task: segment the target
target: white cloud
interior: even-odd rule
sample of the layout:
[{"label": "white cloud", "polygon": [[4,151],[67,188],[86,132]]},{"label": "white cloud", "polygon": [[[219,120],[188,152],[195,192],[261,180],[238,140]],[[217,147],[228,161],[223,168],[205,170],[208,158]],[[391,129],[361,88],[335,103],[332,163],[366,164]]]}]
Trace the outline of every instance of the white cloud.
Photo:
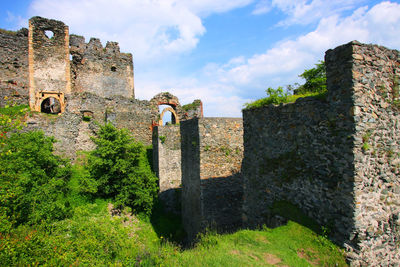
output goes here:
[{"label": "white cloud", "polygon": [[151,61],[156,61],[184,53],[195,48],[200,38],[206,31],[202,23],[202,17],[214,13],[225,12],[248,4],[254,0],[146,0],[92,0],[34,0],[30,7],[30,15],[36,15],[58,19],[69,25],[71,33],[84,34],[87,39],[93,36],[101,39],[103,43],[108,40],[119,41],[122,51],[134,51],[135,62],[144,65]]},{"label": "white cloud", "polygon": [[64,21],[70,28],[70,32],[79,34],[84,33],[86,37],[98,37],[104,42],[108,40],[119,41],[122,51],[134,51],[136,61],[145,63],[149,60],[154,60],[162,55],[166,56],[191,50],[197,45],[199,38],[205,31],[200,18],[188,8],[172,0],[164,0],[160,1],[146,0],[129,1],[125,0],[113,0],[112,4],[107,0],[61,0],[57,1],[49,0],[36,0],[31,5],[30,14],[53,18]]},{"label": "white cloud", "polygon": [[258,15],[267,13],[272,9],[272,5],[270,0],[261,0],[256,4],[255,8],[252,13],[255,15]]},{"label": "white cloud", "polygon": [[253,2],[255,0],[183,0],[178,2],[187,7],[195,13],[202,17],[209,15],[212,13],[219,13],[228,11],[237,8],[243,7]]},{"label": "white cloud", "polygon": [[141,88],[136,97],[142,99],[149,99],[156,94],[163,91],[167,91],[178,97],[181,104],[191,103],[195,99],[201,99],[203,103],[204,116],[209,117],[240,117],[243,104],[251,101],[249,99],[238,96],[237,88],[231,85],[202,79],[204,77],[198,78],[174,78],[163,76],[165,77],[158,77],[158,80],[144,79],[140,80],[136,85]]},{"label": "white cloud", "polygon": [[20,16],[15,15],[11,12],[7,11],[7,16],[6,20],[7,22],[15,25],[15,27],[11,30],[18,30],[22,28],[23,27],[27,28],[27,23],[26,19],[25,19]]},{"label": "white cloud", "polygon": [[300,74],[305,68],[312,67],[315,62],[316,64],[318,59],[323,59],[324,52],[329,49],[356,39],[362,42],[372,43],[376,43],[394,48],[400,48],[400,10],[400,5],[388,2],[382,2],[369,10],[364,7],[358,9],[350,16],[343,19],[336,15],[331,16],[320,20],[318,26],[315,30],[296,39],[283,42],[268,50],[264,53],[245,59],[245,63],[232,67],[223,63],[219,68],[214,65],[214,72],[220,75],[219,80],[223,82],[229,81],[237,86],[249,86],[257,87],[263,83],[266,87],[269,80],[273,80],[277,77],[293,77],[294,73]]},{"label": "white cloud", "polygon": [[[70,26],[71,32],[98,37],[104,41],[108,40],[119,41],[122,51],[133,51],[136,68],[135,73],[136,96],[140,99],[148,99],[162,91],[169,91],[177,96],[183,104],[190,102],[197,98],[203,99],[205,116],[240,116],[243,103],[256,98],[265,97],[265,88],[291,84],[300,80],[296,76],[322,59],[326,50],[356,39],[362,42],[376,43],[396,49],[400,49],[400,3],[382,2],[370,8],[360,7],[345,18],[342,12],[351,10],[359,0],[350,0],[324,1],[320,0],[306,1],[262,0],[257,3],[254,14],[267,12],[271,8],[276,8],[287,14],[287,18],[280,22],[281,25],[316,23],[315,30],[292,39],[281,41],[263,53],[248,57],[236,56],[224,63],[208,63],[201,72],[194,73],[189,77],[184,77],[175,70],[166,70],[165,66],[158,68],[157,60],[189,51],[195,48],[206,30],[201,19],[213,13],[224,12],[250,4],[252,0],[140,0],[114,0],[112,5],[106,0],[61,0],[57,1],[47,0],[35,0],[31,7],[31,14],[60,19]],[[142,67],[147,64],[147,68]]]},{"label": "white cloud", "polygon": [[202,73],[197,73],[195,78],[180,78],[162,77],[156,81],[149,82],[150,79],[144,79],[140,86],[150,97],[156,93],[155,88],[162,88],[170,91],[179,96],[183,103],[187,103],[196,98],[203,99],[206,116],[240,116],[244,103],[250,102],[250,98],[254,99],[266,96],[265,89],[270,86],[274,87],[291,84],[300,81],[297,75],[301,73],[307,68],[313,67],[318,60],[322,59],[326,50],[356,39],[366,43],[375,43],[397,49],[400,48],[400,24],[400,4],[383,2],[371,8],[362,7],[354,11],[350,16],[342,18],[338,15],[333,15],[320,20],[315,30],[291,40],[283,41],[261,54],[254,55],[248,58],[242,57],[235,57],[225,63],[211,63],[205,66]]},{"label": "white cloud", "polygon": [[313,67],[318,60],[322,59],[326,50],[354,40],[366,43],[374,43],[387,46],[396,49],[400,49],[400,4],[383,2],[369,9],[365,7],[358,8],[349,17],[341,18],[337,14],[320,20],[316,29],[295,39],[282,42],[262,54],[258,54],[248,58],[234,58],[225,64],[209,64],[204,71],[209,75],[208,79],[216,81],[221,85],[231,86],[236,94],[245,98],[266,97],[265,90],[269,86],[274,87],[287,85],[299,81],[297,75],[301,73],[307,68]]},{"label": "white cloud", "polygon": [[304,25],[315,22],[324,17],[328,17],[334,14],[337,14],[343,11],[353,9],[355,5],[366,1],[364,0],[332,0],[328,1],[324,0],[299,0],[295,1],[289,0],[260,0],[257,4],[252,14],[263,14],[268,12],[274,8],[279,10],[288,16],[287,18],[277,24],[281,26],[287,26],[295,24],[300,24]]}]

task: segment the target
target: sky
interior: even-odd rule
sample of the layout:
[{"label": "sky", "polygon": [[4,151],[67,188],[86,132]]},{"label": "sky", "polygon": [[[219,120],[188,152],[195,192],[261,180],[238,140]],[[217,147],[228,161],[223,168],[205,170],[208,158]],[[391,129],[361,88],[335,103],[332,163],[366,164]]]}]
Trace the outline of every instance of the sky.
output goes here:
[{"label": "sky", "polygon": [[290,84],[305,82],[297,76],[324,58],[325,51],[354,40],[382,45],[392,49],[400,49],[400,1],[329,0],[152,0],[0,0],[0,29],[17,30],[28,25],[28,19],[33,16],[39,16],[60,20],[68,25],[71,33],[84,36],[87,42],[93,37],[100,38],[104,46],[108,40],[119,42],[122,52],[133,53],[135,80],[135,98],[148,100],[158,93],[167,91],[177,96],[182,104],[187,104],[198,98],[203,101],[204,115],[208,117],[241,117],[241,111],[245,103],[267,96],[265,90],[269,87],[285,86]]}]

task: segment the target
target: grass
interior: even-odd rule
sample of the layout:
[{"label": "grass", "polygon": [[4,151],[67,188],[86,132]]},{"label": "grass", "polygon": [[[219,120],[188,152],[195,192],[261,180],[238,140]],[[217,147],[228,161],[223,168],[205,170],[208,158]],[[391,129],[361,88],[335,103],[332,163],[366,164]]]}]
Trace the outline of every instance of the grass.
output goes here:
[{"label": "grass", "polygon": [[326,92],[313,92],[315,93],[310,93],[295,95],[284,95],[277,97],[268,97],[256,100],[254,102],[248,103],[245,104],[245,109],[253,109],[271,105],[271,104],[278,105],[282,103],[294,103],[297,99],[302,98],[309,97],[313,97],[318,99],[322,99],[326,96]]},{"label": "grass", "polygon": [[5,115],[7,115],[13,117],[17,116],[22,115],[28,111],[29,111],[29,106],[27,105],[19,105],[11,106],[7,105],[4,107],[0,107],[0,114]]},{"label": "grass", "polygon": [[288,224],[274,229],[265,228],[262,230],[242,230],[233,234],[221,235],[211,233],[204,235],[198,245],[193,249],[184,251],[179,254],[171,256],[166,258],[163,265],[168,266],[273,266],[277,265],[298,266],[340,266],[347,266],[340,250],[332,244],[326,245],[328,241],[319,236],[309,229],[293,221],[289,221]]},{"label": "grass", "polygon": [[[347,266],[341,250],[324,237],[301,224],[311,224],[307,220],[300,224],[291,220],[285,225],[272,229],[264,227],[259,230],[243,230],[230,234],[218,234],[211,231],[200,236],[200,241],[192,248],[184,250],[173,242],[174,234],[167,235],[177,230],[176,223],[180,225],[177,217],[166,217],[160,212],[151,219],[139,219],[135,216],[125,215],[112,217],[107,211],[108,201],[100,199],[90,202],[82,203],[74,207],[73,217],[45,226],[21,226],[13,234],[1,237],[0,252],[0,260],[9,266],[24,265],[37,265],[46,264],[50,265],[133,266],[301,266]],[[283,203],[278,203],[274,208],[287,208],[283,213],[296,219],[303,218],[302,214]]]}]

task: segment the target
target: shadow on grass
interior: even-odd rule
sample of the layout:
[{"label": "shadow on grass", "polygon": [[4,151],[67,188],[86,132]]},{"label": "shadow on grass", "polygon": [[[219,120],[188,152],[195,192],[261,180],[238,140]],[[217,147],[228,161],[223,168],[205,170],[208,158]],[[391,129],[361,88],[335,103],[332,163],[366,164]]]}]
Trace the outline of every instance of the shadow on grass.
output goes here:
[{"label": "shadow on grass", "polygon": [[150,222],[152,226],[158,237],[166,241],[171,242],[175,244],[180,246],[184,246],[184,242],[186,238],[186,235],[182,223],[181,216],[179,215],[168,212],[165,211],[163,204],[158,201],[154,206],[152,214],[150,218]]},{"label": "shadow on grass", "polygon": [[272,215],[275,216],[277,215],[289,220],[293,221],[301,225],[310,229],[315,232],[315,233],[320,235],[322,234],[326,234],[324,231],[325,227],[321,226],[312,219],[305,214],[295,205],[287,201],[283,200],[281,201],[276,201],[273,205],[271,209]]}]

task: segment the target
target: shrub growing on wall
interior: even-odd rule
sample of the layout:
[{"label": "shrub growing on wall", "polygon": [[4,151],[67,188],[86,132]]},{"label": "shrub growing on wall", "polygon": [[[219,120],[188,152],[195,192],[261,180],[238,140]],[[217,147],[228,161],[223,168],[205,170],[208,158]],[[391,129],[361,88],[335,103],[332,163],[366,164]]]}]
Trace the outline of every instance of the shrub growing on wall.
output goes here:
[{"label": "shrub growing on wall", "polygon": [[89,154],[88,161],[88,168],[91,176],[98,181],[98,195],[102,197],[115,199],[117,205],[129,206],[137,213],[142,213],[150,214],[157,191],[157,178],[152,172],[148,161],[145,147],[131,137],[126,129],[116,129],[110,122],[101,127],[97,137],[92,138],[96,145],[96,149]]}]

